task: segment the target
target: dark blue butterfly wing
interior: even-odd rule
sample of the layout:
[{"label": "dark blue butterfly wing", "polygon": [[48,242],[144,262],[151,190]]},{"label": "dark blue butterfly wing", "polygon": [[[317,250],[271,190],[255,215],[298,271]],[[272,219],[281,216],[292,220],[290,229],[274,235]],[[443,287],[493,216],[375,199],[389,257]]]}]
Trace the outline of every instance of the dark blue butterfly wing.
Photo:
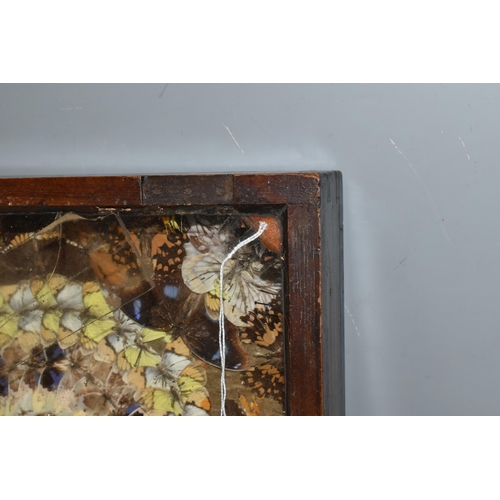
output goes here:
[{"label": "dark blue butterfly wing", "polygon": [[8,389],[9,385],[8,380],[8,375],[9,374],[5,373],[6,364],[2,356],[0,356],[0,396],[7,396],[8,394]]}]

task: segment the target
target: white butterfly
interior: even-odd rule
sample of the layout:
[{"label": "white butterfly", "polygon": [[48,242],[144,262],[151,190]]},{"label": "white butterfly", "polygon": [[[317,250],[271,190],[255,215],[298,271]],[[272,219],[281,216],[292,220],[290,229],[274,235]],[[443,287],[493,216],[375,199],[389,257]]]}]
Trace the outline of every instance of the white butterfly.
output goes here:
[{"label": "white butterfly", "polygon": [[151,387],[163,389],[172,387],[172,386],[176,387],[178,378],[186,367],[191,364],[190,359],[176,354],[172,352],[166,352],[163,356],[161,361],[157,367],[149,367],[145,368],[146,387]]},{"label": "white butterfly", "polygon": [[[182,275],[185,283],[191,291],[200,294],[205,294],[205,301],[207,312],[213,319],[218,319],[220,288],[220,267],[226,256],[238,244],[238,240],[234,234],[234,228],[230,224],[206,226],[197,221],[193,221],[188,232],[189,242],[185,244],[186,256],[182,265]],[[240,318],[254,310],[257,304],[268,304],[279,292],[281,287],[279,283],[270,282],[260,277],[265,268],[260,259],[264,249],[259,242],[242,248],[224,266],[224,285],[223,296],[225,303],[224,311],[227,319],[236,326],[247,326]]]}]

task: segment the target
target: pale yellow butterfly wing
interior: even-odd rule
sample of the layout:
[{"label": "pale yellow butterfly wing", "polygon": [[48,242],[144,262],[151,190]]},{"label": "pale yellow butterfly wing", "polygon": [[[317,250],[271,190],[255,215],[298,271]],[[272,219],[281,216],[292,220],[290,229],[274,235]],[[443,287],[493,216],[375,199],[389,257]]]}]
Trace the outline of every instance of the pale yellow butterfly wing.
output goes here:
[{"label": "pale yellow butterfly wing", "polygon": [[187,257],[182,264],[182,276],[185,283],[193,292],[201,294],[206,293],[214,289],[216,280],[219,278],[220,266],[222,261],[216,255],[209,253],[211,254],[204,254]]},{"label": "pale yellow butterfly wing", "polygon": [[94,319],[83,325],[82,330],[81,343],[84,348],[88,349],[92,349],[108,335],[114,331],[116,327],[116,323],[113,316],[111,316]]},{"label": "pale yellow butterfly wing", "polygon": [[0,348],[10,343],[17,337],[19,316],[15,314],[0,314]]},{"label": "pale yellow butterfly wing", "polygon": [[135,346],[130,346],[120,353],[117,359],[117,364],[120,369],[129,369],[135,367],[156,367],[160,362],[162,358],[158,355],[150,352],[143,348]]},{"label": "pale yellow butterfly wing", "polygon": [[42,319],[41,332],[42,343],[46,346],[50,345],[57,340],[57,334],[59,330],[60,321],[62,316],[62,311],[55,309],[45,312]]}]

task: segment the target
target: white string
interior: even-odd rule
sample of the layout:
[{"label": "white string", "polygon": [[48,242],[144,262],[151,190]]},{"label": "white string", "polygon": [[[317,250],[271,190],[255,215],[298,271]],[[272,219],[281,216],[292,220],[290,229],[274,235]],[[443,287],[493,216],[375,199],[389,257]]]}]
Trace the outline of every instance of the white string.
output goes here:
[{"label": "white string", "polygon": [[226,393],[225,370],[226,342],[224,320],[224,302],[223,297],[224,285],[223,280],[224,276],[224,267],[228,260],[230,260],[239,249],[256,239],[264,232],[267,227],[265,222],[261,221],[257,232],[248,238],[239,243],[225,258],[221,264],[220,271],[220,281],[219,279],[220,289],[219,298],[220,302],[219,323],[219,348],[221,363],[221,379],[220,383],[221,391],[221,405],[220,416],[226,416],[225,407]]}]

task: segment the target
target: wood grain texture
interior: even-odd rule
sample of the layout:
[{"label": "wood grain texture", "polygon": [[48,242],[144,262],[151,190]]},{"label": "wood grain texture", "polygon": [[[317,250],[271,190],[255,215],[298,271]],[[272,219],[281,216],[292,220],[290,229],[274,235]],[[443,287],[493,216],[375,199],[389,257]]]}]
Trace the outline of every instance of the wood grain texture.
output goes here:
[{"label": "wood grain texture", "polygon": [[287,221],[287,297],[288,367],[287,374],[289,415],[323,415],[323,402],[321,309],[321,284],[319,206],[309,205],[288,206]]},{"label": "wood grain texture", "polygon": [[0,178],[0,207],[15,207],[86,206],[95,205],[113,207],[138,206],[141,202],[140,177],[52,177],[48,178]]},{"label": "wood grain texture", "polygon": [[319,174],[315,173],[294,173],[290,174],[239,174],[234,176],[234,205],[265,204],[299,204],[318,203],[320,194]]},{"label": "wood grain texture", "polygon": [[233,200],[233,175],[167,175],[165,176],[148,176],[144,177],[142,182],[143,200],[144,205],[179,206],[193,206],[197,205],[202,206],[210,205],[231,204]]},{"label": "wood grain texture", "polygon": [[323,369],[324,415],[345,415],[344,349],[344,301],[343,278],[343,226],[342,203],[342,177],[340,172],[321,173],[321,210],[320,214],[321,236],[321,254],[322,312],[321,317]]}]

